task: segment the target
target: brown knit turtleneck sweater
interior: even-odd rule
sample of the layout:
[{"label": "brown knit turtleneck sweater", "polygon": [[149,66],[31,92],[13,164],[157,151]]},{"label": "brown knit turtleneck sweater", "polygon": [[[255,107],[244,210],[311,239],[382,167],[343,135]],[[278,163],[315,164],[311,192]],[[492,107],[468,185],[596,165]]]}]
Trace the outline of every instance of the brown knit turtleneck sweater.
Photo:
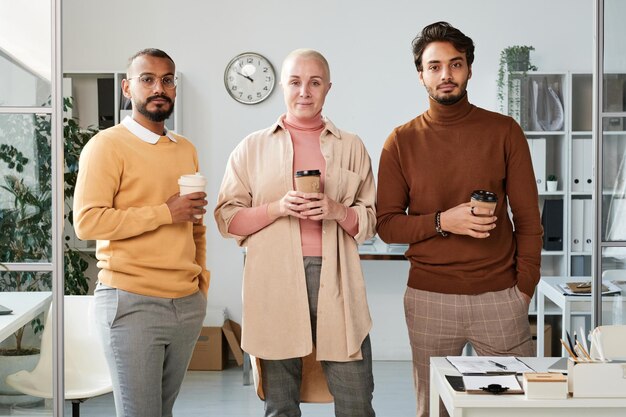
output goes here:
[{"label": "brown knit turtleneck sweater", "polygon": [[[537,190],[528,145],[521,128],[512,118],[482,109],[470,104],[466,96],[454,105],[442,105],[431,99],[428,111],[394,130],[385,142],[379,165],[377,210],[378,232],[382,239],[389,243],[409,243],[410,247],[406,254],[411,264],[408,287],[434,292],[458,294],[477,294],[509,288],[516,284],[525,293],[531,296],[540,277],[539,272],[542,242]],[[435,230],[435,214],[469,201],[471,192],[477,189],[485,189],[496,193],[498,198],[496,227],[487,239],[477,239],[463,235],[440,236]],[[515,230],[507,213],[507,198],[513,214]]]}]

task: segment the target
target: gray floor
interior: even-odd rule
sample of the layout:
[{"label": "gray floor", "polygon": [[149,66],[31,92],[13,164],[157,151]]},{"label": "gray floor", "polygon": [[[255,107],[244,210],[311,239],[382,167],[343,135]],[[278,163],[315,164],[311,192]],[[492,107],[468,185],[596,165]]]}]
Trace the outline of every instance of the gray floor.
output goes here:
[{"label": "gray floor", "polygon": [[[220,372],[210,372],[190,371],[187,375],[174,409],[174,416],[181,417],[263,417],[263,402],[259,400],[252,386],[243,386],[242,381],[242,367],[232,367]],[[374,370],[375,389],[374,396],[374,407],[378,416],[385,417],[409,417],[415,415],[415,399],[410,362],[374,361]],[[80,408],[82,417],[114,417],[115,413],[112,394],[85,401]],[[303,417],[334,417],[332,404],[302,404]],[[14,415],[10,409],[0,407],[0,416]],[[66,408],[65,417],[71,416],[71,406],[69,402]]]}]

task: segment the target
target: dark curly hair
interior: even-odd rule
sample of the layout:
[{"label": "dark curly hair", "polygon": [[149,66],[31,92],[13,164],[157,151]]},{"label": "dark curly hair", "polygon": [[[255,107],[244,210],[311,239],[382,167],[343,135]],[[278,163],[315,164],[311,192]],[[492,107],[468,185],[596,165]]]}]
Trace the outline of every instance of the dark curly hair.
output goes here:
[{"label": "dark curly hair", "polygon": [[429,25],[423,28],[421,32],[412,40],[412,47],[414,58],[414,62],[417,69],[420,73],[423,69],[422,64],[422,56],[427,45],[433,42],[449,42],[459,51],[465,53],[468,65],[471,66],[474,60],[474,44],[471,38],[467,36],[447,22],[440,21]]},{"label": "dark curly hair", "polygon": [[170,60],[174,64],[173,59],[165,52],[159,49],[153,48],[147,48],[139,51],[129,58],[127,68],[130,67],[134,60],[139,57],[145,55],[154,57],[159,58],[164,58]]}]

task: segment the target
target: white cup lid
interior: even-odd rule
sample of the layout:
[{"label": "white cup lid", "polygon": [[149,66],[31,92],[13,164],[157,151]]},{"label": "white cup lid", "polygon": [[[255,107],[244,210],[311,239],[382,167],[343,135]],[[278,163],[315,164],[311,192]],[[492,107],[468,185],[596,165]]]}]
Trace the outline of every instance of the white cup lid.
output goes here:
[{"label": "white cup lid", "polygon": [[179,185],[190,186],[205,186],[207,182],[207,179],[202,175],[203,174],[197,173],[193,175],[183,175],[178,179],[178,183]]}]

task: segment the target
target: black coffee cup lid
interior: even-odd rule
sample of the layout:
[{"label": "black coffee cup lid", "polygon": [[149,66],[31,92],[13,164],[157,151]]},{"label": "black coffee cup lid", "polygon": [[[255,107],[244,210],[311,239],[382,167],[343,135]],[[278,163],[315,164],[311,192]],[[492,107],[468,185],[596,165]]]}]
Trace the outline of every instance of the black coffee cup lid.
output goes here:
[{"label": "black coffee cup lid", "polygon": [[489,191],[483,190],[476,190],[471,193],[471,198],[478,201],[489,202],[497,202],[497,195],[494,193]]},{"label": "black coffee cup lid", "polygon": [[304,170],[302,171],[297,171],[295,175],[296,177],[313,176],[317,176],[321,175],[321,172],[318,170]]}]

